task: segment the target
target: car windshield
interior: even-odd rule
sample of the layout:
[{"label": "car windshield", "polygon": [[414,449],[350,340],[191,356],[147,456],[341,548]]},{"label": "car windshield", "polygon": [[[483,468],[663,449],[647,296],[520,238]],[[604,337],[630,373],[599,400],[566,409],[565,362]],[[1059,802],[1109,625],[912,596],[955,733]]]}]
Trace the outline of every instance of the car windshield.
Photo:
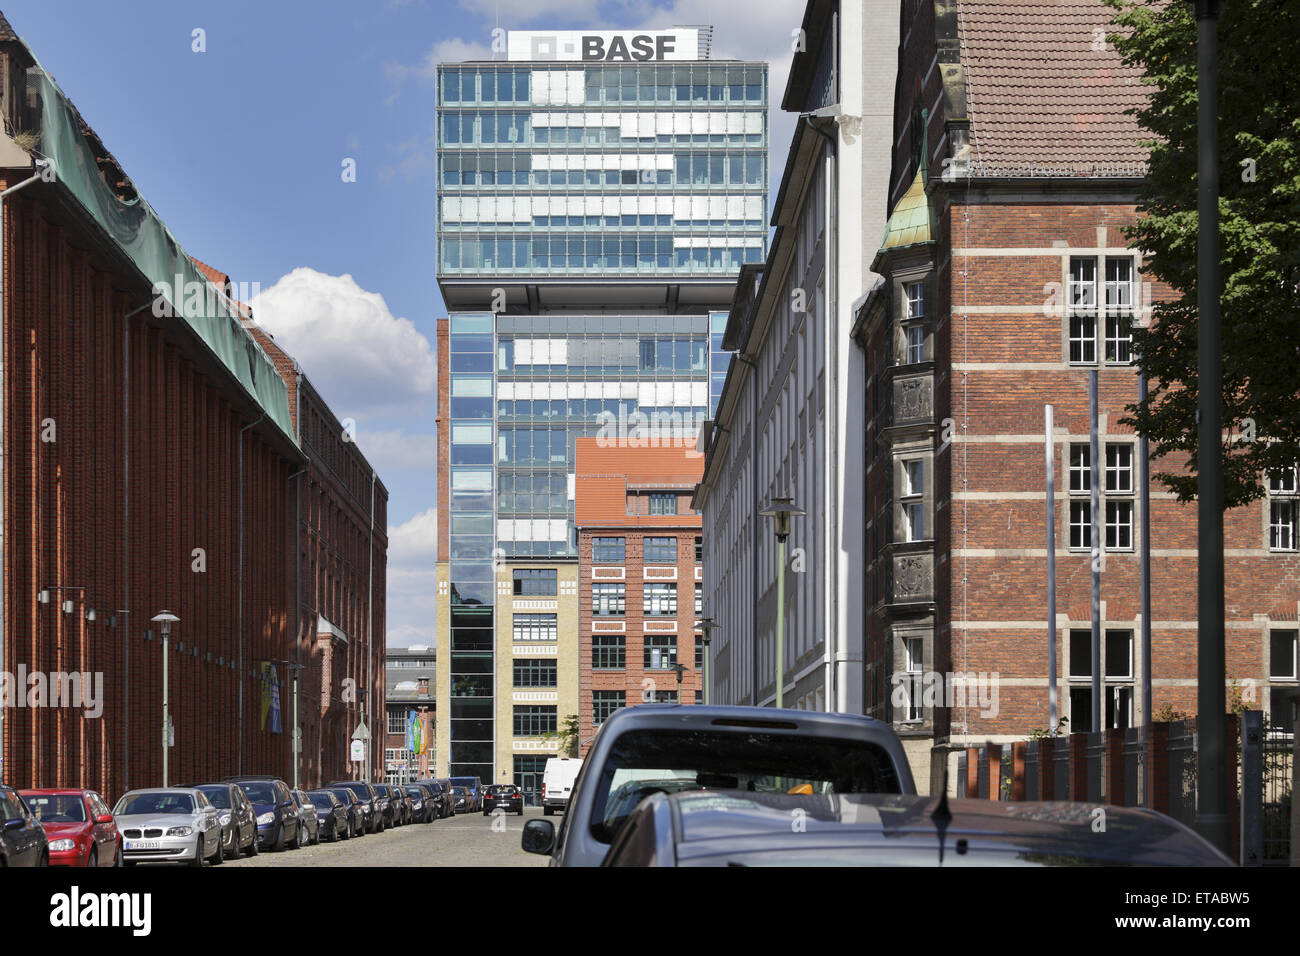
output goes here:
[{"label": "car windshield", "polygon": [[194,812],[194,799],[190,794],[163,792],[148,792],[123,797],[119,802],[114,812],[114,816],[149,814],[190,814]]},{"label": "car windshield", "polygon": [[308,796],[312,803],[316,805],[318,809],[330,808],[334,805],[327,794],[320,792],[309,792]]},{"label": "car windshield", "polygon": [[220,809],[230,809],[230,801],[228,788],[223,787],[200,787],[200,791],[204,793],[215,808]]},{"label": "car windshield", "polygon": [[632,730],[620,736],[613,744],[596,785],[590,825],[593,836],[608,844],[624,821],[644,798],[654,793],[709,789],[737,789],[751,792],[828,794],[833,793],[899,793],[901,788],[891,757],[879,746],[861,741],[748,731],[743,732],[660,730]]},{"label": "car windshield", "polygon": [[406,793],[416,798],[421,799],[423,798],[423,794],[418,787],[410,786],[405,788]]},{"label": "car windshield", "polygon": [[454,786],[463,787],[467,789],[472,789],[475,782],[473,778],[451,778],[451,781]]},{"label": "car windshield", "polygon": [[72,795],[30,795],[23,798],[35,817],[42,823],[59,823],[86,822],[84,802],[80,796]]},{"label": "car windshield", "polygon": [[273,804],[278,803],[274,787],[269,782],[250,782],[239,784],[253,804]]},{"label": "car windshield", "polygon": [[349,797],[355,798],[355,795],[351,791],[344,788],[340,788],[332,791],[339,799],[343,803],[347,805],[353,801]]}]

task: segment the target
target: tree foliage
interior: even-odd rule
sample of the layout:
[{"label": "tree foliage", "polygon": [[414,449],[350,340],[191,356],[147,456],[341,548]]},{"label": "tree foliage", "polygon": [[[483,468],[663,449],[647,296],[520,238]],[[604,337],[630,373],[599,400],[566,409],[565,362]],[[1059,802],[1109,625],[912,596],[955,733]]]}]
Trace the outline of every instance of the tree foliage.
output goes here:
[{"label": "tree foliage", "polygon": [[[1300,4],[1290,0],[1224,0],[1218,28],[1220,101],[1219,128],[1223,356],[1225,505],[1231,508],[1263,496],[1262,474],[1300,461],[1300,80],[1291,58],[1300,50]],[[1137,360],[1150,382],[1147,402],[1131,406],[1125,421],[1150,439],[1157,477],[1184,501],[1196,498],[1197,316],[1197,28],[1192,4],[1184,0],[1104,0],[1117,11],[1113,22],[1120,30],[1110,38],[1127,63],[1141,69],[1150,94],[1148,105],[1135,115],[1151,134],[1149,171],[1139,202],[1139,220],[1125,232],[1132,246],[1146,253],[1146,272],[1175,290],[1171,301],[1153,303],[1151,325],[1133,330]]]}]

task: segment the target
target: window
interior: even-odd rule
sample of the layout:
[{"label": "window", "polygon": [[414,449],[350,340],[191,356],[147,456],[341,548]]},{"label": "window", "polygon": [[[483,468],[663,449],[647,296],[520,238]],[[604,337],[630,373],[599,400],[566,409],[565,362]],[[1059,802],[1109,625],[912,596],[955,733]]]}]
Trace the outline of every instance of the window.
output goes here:
[{"label": "window", "polygon": [[513,734],[517,737],[539,736],[544,734],[555,733],[557,729],[557,707],[553,705],[516,705],[513,709]]},{"label": "window", "polygon": [[644,599],[643,614],[648,615],[675,615],[677,611],[677,591],[675,583],[647,582],[644,586]]},{"label": "window", "polygon": [[[1106,729],[1126,729],[1131,726],[1133,715],[1134,680],[1133,657],[1133,631],[1108,629],[1103,631],[1101,653],[1102,665],[1103,717]],[[1077,629],[1069,632],[1068,664],[1069,694],[1069,733],[1091,731],[1092,676],[1091,659],[1091,630]]]},{"label": "window", "polygon": [[924,360],[925,329],[923,325],[926,313],[924,282],[906,283],[903,287],[906,313],[905,322],[906,351],[904,360],[906,364],[917,364]]},{"label": "window", "polygon": [[923,721],[923,701],[924,637],[917,636],[904,638],[903,642],[904,656],[904,671],[902,676],[903,684],[906,694],[906,702],[902,720],[909,722]]},{"label": "window", "polygon": [[1293,552],[1298,550],[1297,533],[1300,529],[1298,518],[1300,499],[1297,495],[1297,470],[1294,466],[1273,472],[1269,475],[1268,494],[1269,520],[1269,547],[1271,551],[1282,551]]},{"label": "window", "polygon": [[900,503],[903,514],[903,532],[905,541],[918,541],[925,540],[924,514],[924,462],[918,459],[902,461],[902,488],[900,496]]},{"label": "window", "polygon": [[673,537],[645,537],[644,542],[644,564],[675,564],[677,560],[677,539]]},{"label": "window", "polygon": [[695,643],[694,666],[697,671],[702,671],[704,664],[704,652],[705,654],[703,639],[703,635],[695,635]]},{"label": "window", "polygon": [[1126,443],[1107,443],[1105,447],[1106,461],[1104,490],[1106,495],[1105,510],[1105,545],[1108,551],[1133,550],[1133,521],[1135,502],[1132,496],[1134,491],[1133,470],[1134,445]]},{"label": "window", "polygon": [[557,569],[547,569],[523,568],[513,570],[513,594],[527,596],[553,596],[557,594]]},{"label": "window", "polygon": [[621,634],[594,634],[592,640],[592,666],[594,670],[620,670],[625,668],[625,637]]},{"label": "window", "polygon": [[702,583],[696,582],[694,586],[695,595],[694,596],[694,607],[697,618],[703,616]]},{"label": "window", "polygon": [[1131,361],[1133,298],[1133,259],[1125,257],[1107,257],[1106,264],[1105,302],[1106,307],[1105,330],[1105,362],[1126,364]]},{"label": "window", "polygon": [[699,564],[703,564],[703,546],[702,537],[694,537],[694,543],[695,563]]},{"label": "window", "polygon": [[404,735],[407,731],[407,722],[409,709],[401,706],[388,707],[387,722],[388,726],[387,731],[389,735]]},{"label": "window", "polygon": [[644,640],[644,659],[643,664],[646,669],[666,669],[674,667],[677,662],[677,642],[675,634],[646,634]]},{"label": "window", "polygon": [[1300,702],[1296,695],[1300,690],[1300,630],[1274,630],[1269,633],[1269,726],[1287,733],[1294,733]]},{"label": "window", "polygon": [[622,537],[594,537],[592,541],[592,563],[624,564],[625,560],[625,549],[626,539]]},{"label": "window", "polygon": [[557,637],[557,614],[519,613],[514,613],[512,622],[513,640],[518,642],[529,641],[555,641]]},{"label": "window", "polygon": [[622,582],[617,584],[605,583],[593,583],[592,588],[592,613],[599,616],[618,615],[625,615],[625,586]]},{"label": "window", "polygon": [[[1126,442],[1114,443],[1104,443],[1105,462],[1102,487],[1105,548],[1110,551],[1132,550],[1134,546],[1135,483],[1134,474],[1135,445]],[[1072,497],[1069,505],[1070,550],[1090,550],[1092,546],[1091,477],[1091,447],[1085,443],[1072,443],[1069,447],[1069,490]]]},{"label": "window", "polygon": [[516,687],[557,687],[557,658],[514,658],[513,663],[513,682]]},{"label": "window", "polygon": [[676,703],[678,699],[676,690],[656,690],[643,693],[643,702],[666,703]]},{"label": "window", "polygon": [[601,725],[612,713],[626,705],[626,691],[600,691],[593,691],[593,725]]},{"label": "window", "polygon": [[666,493],[653,493],[649,496],[649,515],[674,515],[678,513],[678,503],[676,494]]},{"label": "window", "polygon": [[1069,337],[1069,361],[1074,364],[1094,364],[1097,360],[1097,311],[1096,278],[1097,263],[1095,259],[1074,257],[1070,261],[1070,274],[1068,287]]}]

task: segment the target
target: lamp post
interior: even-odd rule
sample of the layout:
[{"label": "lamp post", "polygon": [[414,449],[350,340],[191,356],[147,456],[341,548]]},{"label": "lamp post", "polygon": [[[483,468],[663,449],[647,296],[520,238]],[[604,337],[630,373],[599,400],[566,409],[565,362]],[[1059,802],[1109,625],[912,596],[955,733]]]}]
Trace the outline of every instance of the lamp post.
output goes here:
[{"label": "lamp post", "polygon": [[161,623],[162,651],[162,785],[165,789],[168,785],[169,727],[168,664],[168,652],[171,623],[180,621],[178,617],[167,610],[163,610],[150,619],[153,623]]},{"label": "lamp post", "polygon": [[775,665],[775,705],[778,709],[783,707],[784,623],[784,588],[787,539],[789,535],[791,518],[804,516],[805,512],[795,507],[791,497],[773,497],[768,507],[759,514],[774,520],[777,543],[777,591]]},{"label": "lamp post", "polygon": [[702,643],[704,647],[702,677],[704,696],[704,703],[707,705],[711,703],[711,699],[709,675],[709,649],[711,642],[712,632],[722,626],[710,617],[702,619],[696,622],[695,629],[702,632]]},{"label": "lamp post", "polygon": [[676,675],[677,687],[676,695],[678,704],[682,704],[681,692],[682,688],[683,676],[688,669],[678,661],[673,666]]}]

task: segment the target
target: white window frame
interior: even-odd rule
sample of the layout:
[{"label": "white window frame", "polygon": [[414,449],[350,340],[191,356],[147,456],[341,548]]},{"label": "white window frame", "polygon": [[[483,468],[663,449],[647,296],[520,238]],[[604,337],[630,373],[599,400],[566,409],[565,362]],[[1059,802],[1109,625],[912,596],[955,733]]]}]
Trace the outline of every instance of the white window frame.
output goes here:
[{"label": "white window frame", "polygon": [[1104,446],[1105,464],[1103,472],[1104,519],[1103,538],[1108,552],[1133,551],[1135,538],[1134,531],[1136,508],[1134,467],[1136,455],[1135,445],[1130,442],[1106,442]]},{"label": "white window frame", "polygon": [[902,287],[905,311],[905,347],[904,364],[918,364],[924,361],[924,353],[926,308],[924,279],[913,282],[905,282]]},{"label": "white window frame", "polygon": [[907,699],[904,722],[912,723],[924,721],[924,712],[922,695],[924,664],[924,637],[919,635],[903,637],[905,686]]},{"label": "white window frame", "polygon": [[1294,553],[1300,549],[1300,483],[1297,479],[1297,470],[1294,466],[1270,474],[1267,479],[1267,514],[1268,518],[1267,543],[1271,553]]},{"label": "white window frame", "polygon": [[925,467],[925,459],[904,459],[900,461],[903,488],[899,498],[902,511],[904,536],[907,542],[926,541],[925,534],[924,483]]},{"label": "white window frame", "polygon": [[[1068,337],[1067,358],[1070,365],[1097,365],[1099,349],[1098,334],[1097,258],[1076,256],[1069,259],[1067,267],[1067,315]],[[1074,356],[1076,342],[1079,358]],[[1076,278],[1076,264],[1081,267]]]},{"label": "white window frame", "polygon": [[[1104,260],[1105,277],[1104,282],[1105,309],[1104,346],[1103,358],[1106,365],[1128,365],[1132,363],[1132,336],[1136,265],[1132,256],[1106,256]],[[1112,266],[1116,267],[1117,278],[1112,279]],[[1126,277],[1118,275],[1121,271],[1126,272]]]}]

